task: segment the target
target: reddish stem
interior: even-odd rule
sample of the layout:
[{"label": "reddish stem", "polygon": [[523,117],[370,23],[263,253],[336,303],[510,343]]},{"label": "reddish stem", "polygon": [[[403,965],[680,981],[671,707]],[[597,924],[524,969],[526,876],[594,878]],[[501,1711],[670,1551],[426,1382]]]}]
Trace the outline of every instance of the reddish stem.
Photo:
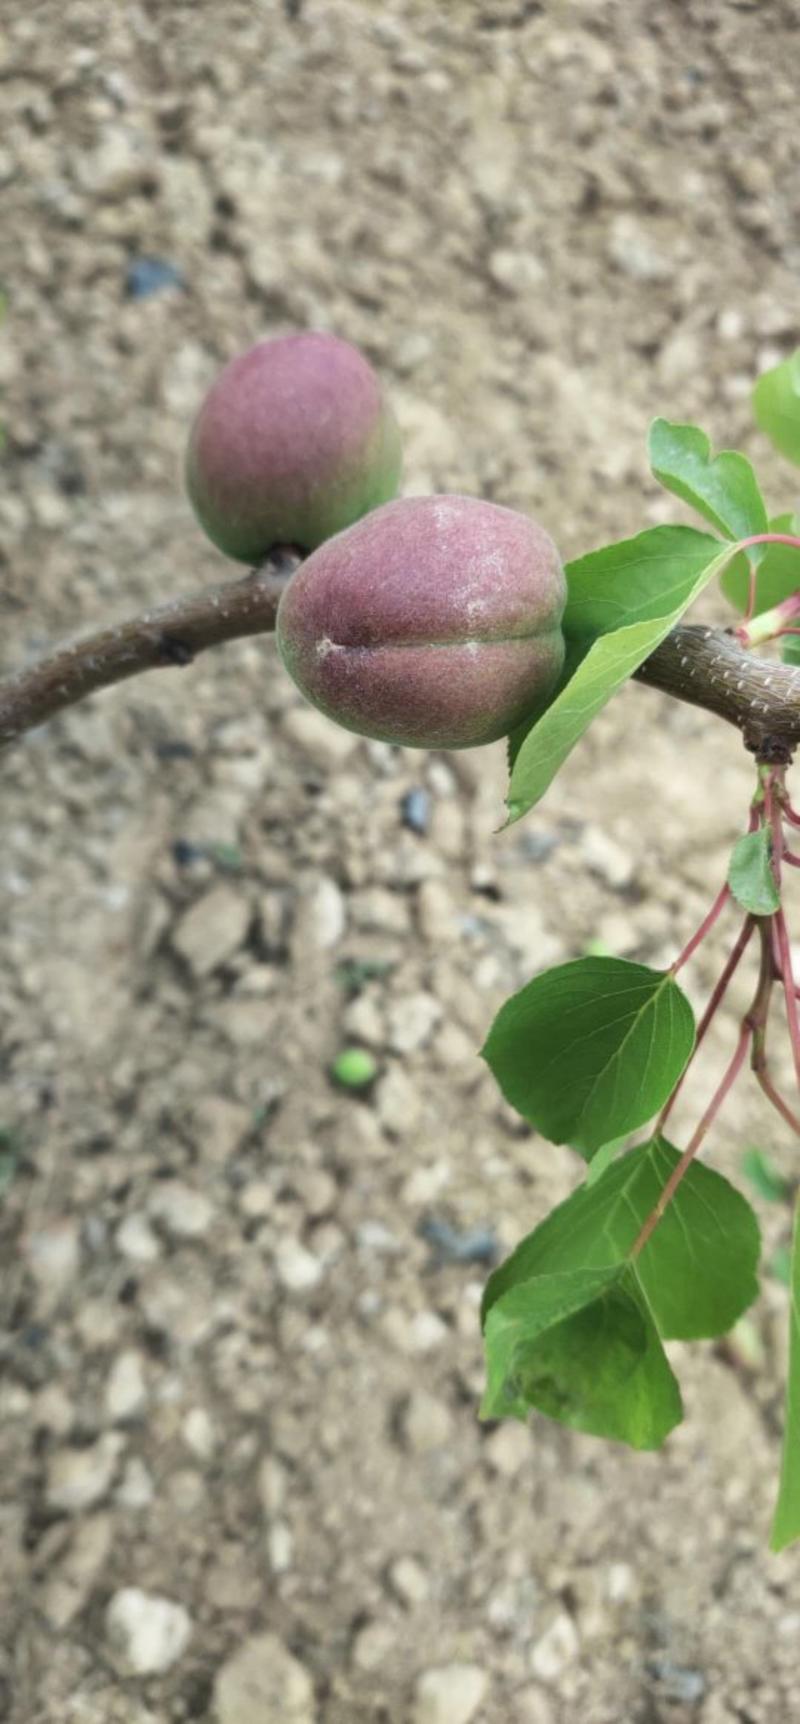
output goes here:
[{"label": "reddish stem", "polygon": [[714,925],[730,895],[730,889],[726,882],[718,893],[710,909],[698,928],[671,967],[673,977],[689,959]]},{"label": "reddish stem", "polygon": [[661,1112],[656,1124],[656,1134],[660,1134],[688,1075],[689,1070],[750,940],[756,924],[754,917],[747,917],[744,922],[727,961],[713,990],[698,1027],[692,1057]]},{"label": "reddish stem", "polygon": [[710,1127],[734,1084],[746,1057],[753,1033],[751,1023],[746,1019],[741,1027],[736,1050],[689,1143],[669,1178],[653,1210],[644,1223],[629,1255],[634,1258],[641,1252],[664,1213],[702,1143]]},{"label": "reddish stem", "polygon": [[786,534],[768,532],[763,534],[754,535],[744,539],[738,545],[738,550],[743,551],[753,546],[770,543],[776,543],[783,544],[800,549],[800,537]]},{"label": "reddish stem", "polygon": [[782,1118],[795,1133],[800,1137],[800,1118],[794,1114],[775,1087],[765,1065],[758,1067],[754,1065],[753,1069],[756,1079],[764,1093]]}]

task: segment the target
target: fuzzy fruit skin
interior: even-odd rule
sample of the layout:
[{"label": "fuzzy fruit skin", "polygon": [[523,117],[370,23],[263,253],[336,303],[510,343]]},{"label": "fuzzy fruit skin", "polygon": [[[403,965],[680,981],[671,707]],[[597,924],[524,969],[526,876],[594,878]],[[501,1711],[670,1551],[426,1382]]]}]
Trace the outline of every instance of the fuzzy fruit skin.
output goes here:
[{"label": "fuzzy fruit skin", "polygon": [[261,342],[226,365],[204,399],[190,434],[186,460],[186,483],[190,502],[207,535],[227,556],[252,564],[261,561],[276,544],[293,544],[308,552],[396,493],[401,473],[401,448],[398,426],[372,367],[356,348],[336,336],[320,332],[305,332]]},{"label": "fuzzy fruit skin", "polygon": [[309,701],[342,726],[368,736],[413,747],[459,749],[495,741],[544,703],[555,688],[565,659],[561,623],[567,588],[557,549],[543,528],[518,512],[468,496],[446,495],[392,500],[319,548],[293,575],[280,600],[276,626],[278,648],[288,672]]}]

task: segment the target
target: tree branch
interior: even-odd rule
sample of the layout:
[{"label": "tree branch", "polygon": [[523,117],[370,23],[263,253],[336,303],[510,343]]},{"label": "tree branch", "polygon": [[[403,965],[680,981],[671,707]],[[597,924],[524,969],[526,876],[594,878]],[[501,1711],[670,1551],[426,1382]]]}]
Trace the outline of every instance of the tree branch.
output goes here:
[{"label": "tree branch", "polygon": [[[93,693],[146,670],[185,667],[203,650],[227,641],[273,631],[280,594],[303,556],[292,547],[278,547],[263,565],[238,581],[223,583],[57,648],[53,653],[0,682],[0,749],[11,746],[30,730]],[[681,623],[636,672],[637,680],[718,715],[741,730],[745,746],[763,761],[788,762],[800,740],[800,668],[757,657],[725,630]]]},{"label": "tree branch", "polygon": [[761,658],[742,646],[731,631],[700,625],[678,624],[635,674],[636,679],[684,701],[714,713],[740,729],[746,748],[765,763],[788,764],[800,739],[800,667]]},{"label": "tree branch", "polygon": [[165,605],[57,648],[53,653],[6,679],[0,679],[0,749],[13,745],[24,733],[95,692],[146,670],[187,666],[205,649],[227,641],[273,631],[280,595],[302,556],[291,547],[278,547],[263,565],[238,581],[224,583]]}]

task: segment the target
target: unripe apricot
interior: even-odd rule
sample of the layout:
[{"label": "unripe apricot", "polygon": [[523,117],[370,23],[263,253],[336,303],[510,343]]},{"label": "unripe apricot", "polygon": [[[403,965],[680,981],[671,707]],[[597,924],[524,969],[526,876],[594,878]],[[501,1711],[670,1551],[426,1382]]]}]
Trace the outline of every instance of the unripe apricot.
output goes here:
[{"label": "unripe apricot", "polygon": [[456,749],[489,743],[506,733],[551,696],[563,667],[564,643],[560,626],[567,590],[557,549],[545,531],[526,516],[493,503],[461,495],[442,495],[390,501],[319,548],[292,576],[279,604],[276,627],[278,647],[286,668],[307,699],[342,726],[368,736],[415,747]]},{"label": "unripe apricot", "polygon": [[398,426],[371,365],[357,349],[334,335],[309,331],[261,342],[230,362],[216,379],[201,406],[190,435],[186,464],[186,482],[190,501],[207,535],[225,554],[248,563],[258,563],[277,544],[293,544],[308,552],[396,493],[402,468]]}]

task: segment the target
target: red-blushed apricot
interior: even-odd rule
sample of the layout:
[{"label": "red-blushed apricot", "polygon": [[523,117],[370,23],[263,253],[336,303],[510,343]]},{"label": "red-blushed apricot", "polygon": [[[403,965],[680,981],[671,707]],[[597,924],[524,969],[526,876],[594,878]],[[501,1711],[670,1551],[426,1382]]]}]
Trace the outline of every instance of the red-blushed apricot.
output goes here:
[{"label": "red-blushed apricot", "polygon": [[402,469],[399,430],[375,372],[362,354],[346,341],[325,332],[304,332],[264,341],[232,360],[214,382],[200,408],[189,438],[185,483],[198,520],[214,543],[230,557],[249,563],[259,563],[276,544],[293,544],[307,552],[396,494]]},{"label": "red-blushed apricot", "polygon": [[504,735],[551,696],[563,667],[564,647],[561,625],[567,590],[558,551],[545,531],[526,516],[493,503],[461,495],[442,495],[390,501],[320,547],[292,576],[279,604],[276,627],[279,652],[288,671],[307,699],[342,726],[368,736],[415,747],[455,749],[485,744]]}]

